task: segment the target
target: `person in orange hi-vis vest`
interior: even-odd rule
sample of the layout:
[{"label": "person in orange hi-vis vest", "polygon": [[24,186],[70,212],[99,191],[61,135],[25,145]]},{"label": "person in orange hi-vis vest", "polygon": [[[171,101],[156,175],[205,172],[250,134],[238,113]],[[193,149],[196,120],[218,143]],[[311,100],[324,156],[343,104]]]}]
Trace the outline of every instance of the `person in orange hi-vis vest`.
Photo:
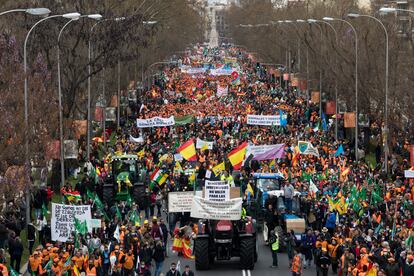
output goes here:
[{"label": "person in orange hi-vis vest", "polygon": [[133,274],[134,260],[134,256],[132,250],[131,248],[125,256],[125,261],[123,265],[123,270],[124,276],[132,276]]},{"label": "person in orange hi-vis vest", "polygon": [[301,276],[303,267],[302,266],[302,261],[301,254],[299,254],[295,249],[294,252],[294,256],[292,262],[291,273],[292,271],[292,276]]},{"label": "person in orange hi-vis vest", "polygon": [[94,262],[92,259],[88,261],[88,265],[86,267],[86,276],[96,276],[97,274],[97,269],[94,264]]}]

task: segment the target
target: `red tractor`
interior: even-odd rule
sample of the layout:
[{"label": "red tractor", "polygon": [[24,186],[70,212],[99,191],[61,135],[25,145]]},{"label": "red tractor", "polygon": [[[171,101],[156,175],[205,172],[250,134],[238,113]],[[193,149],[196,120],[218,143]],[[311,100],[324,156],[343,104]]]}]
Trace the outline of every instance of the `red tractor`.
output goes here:
[{"label": "red tractor", "polygon": [[197,270],[208,270],[215,260],[229,260],[233,257],[240,257],[240,263],[241,269],[254,269],[254,265],[257,260],[256,227],[254,222],[251,217],[247,217],[238,221],[220,220],[221,221],[205,220],[200,220],[198,227],[198,233],[194,241],[195,266]]}]

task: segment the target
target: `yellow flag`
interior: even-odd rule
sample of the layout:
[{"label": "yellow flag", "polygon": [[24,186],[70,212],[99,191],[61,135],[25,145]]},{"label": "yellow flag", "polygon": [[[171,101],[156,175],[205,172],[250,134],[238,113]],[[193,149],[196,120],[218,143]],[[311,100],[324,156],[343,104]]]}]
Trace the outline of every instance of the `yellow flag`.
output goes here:
[{"label": "yellow flag", "polygon": [[80,276],[80,273],[76,265],[75,264],[73,268],[73,272],[76,276]]},{"label": "yellow flag", "polygon": [[219,164],[212,168],[213,173],[217,176],[223,171],[225,170],[225,163],[223,162]]},{"label": "yellow flag", "polygon": [[176,163],[174,169],[174,173],[183,171],[182,168],[181,164],[179,163],[181,162],[176,161]]},{"label": "yellow flag", "polygon": [[269,167],[274,167],[275,165],[275,159],[274,159],[269,163]]},{"label": "yellow flag", "polygon": [[140,158],[144,157],[145,153],[144,148],[142,150],[137,153],[137,156]]},{"label": "yellow flag", "polygon": [[245,193],[246,196],[249,192],[250,194],[251,195],[249,196],[254,197],[254,192],[252,187],[250,183],[248,183]]},{"label": "yellow flag", "polygon": [[162,161],[167,160],[168,156],[168,154],[166,154],[162,155],[159,159],[159,161]]},{"label": "yellow flag", "polygon": [[195,182],[196,178],[196,175],[195,170],[192,175],[189,177],[189,181],[191,182]]},{"label": "yellow flag", "polygon": [[329,208],[331,212],[337,209],[337,203],[334,203],[332,199],[330,198],[332,197],[327,196],[328,198]]}]

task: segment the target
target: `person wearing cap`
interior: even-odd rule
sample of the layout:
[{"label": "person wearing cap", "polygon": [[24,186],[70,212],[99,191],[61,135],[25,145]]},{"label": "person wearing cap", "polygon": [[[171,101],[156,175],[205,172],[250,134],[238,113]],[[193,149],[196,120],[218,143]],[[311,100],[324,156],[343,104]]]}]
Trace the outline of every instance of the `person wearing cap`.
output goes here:
[{"label": "person wearing cap", "polygon": [[338,244],[337,240],[334,236],[331,241],[331,244],[328,244],[328,250],[330,258],[331,258],[332,270],[334,274],[337,274],[338,264],[338,250],[340,246],[340,244]]},{"label": "person wearing cap", "polygon": [[29,258],[29,265],[28,267],[30,271],[28,272],[33,273],[36,275],[42,275],[43,271],[42,262],[42,258],[39,251],[36,250]]},{"label": "person wearing cap", "polygon": [[158,226],[157,218],[155,217],[153,217],[152,224],[152,226],[150,234],[152,238],[153,238],[155,242],[157,242],[163,239],[163,234],[159,225]]}]

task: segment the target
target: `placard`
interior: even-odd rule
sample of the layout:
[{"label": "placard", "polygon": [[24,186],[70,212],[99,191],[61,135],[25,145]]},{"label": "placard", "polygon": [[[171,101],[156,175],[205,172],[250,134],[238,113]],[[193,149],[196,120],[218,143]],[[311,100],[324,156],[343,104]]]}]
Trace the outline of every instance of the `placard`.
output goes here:
[{"label": "placard", "polygon": [[191,192],[169,192],[168,195],[168,212],[173,212],[171,213],[178,212],[191,212],[191,208],[194,195],[194,192],[190,191]]},{"label": "placard", "polygon": [[202,140],[198,138],[196,140],[196,148],[199,149],[203,148],[204,145],[207,144],[207,148],[210,150],[214,149],[213,148],[213,146],[214,142],[210,142]]},{"label": "placard", "polygon": [[174,116],[168,117],[170,118],[155,117],[147,119],[137,119],[137,126],[138,128],[142,128],[159,127],[170,126],[175,124],[175,121]]},{"label": "placard", "polygon": [[226,201],[230,200],[230,185],[225,181],[212,181],[206,180],[205,183],[205,199],[212,201]]},{"label": "placard", "polygon": [[91,218],[90,223],[91,228],[100,228],[102,227],[102,223],[101,219],[92,219]]},{"label": "placard", "polygon": [[76,217],[80,222],[87,221],[88,232],[93,231],[90,224],[91,218],[91,205],[78,205],[80,206],[72,205],[68,205],[52,203],[51,231],[51,237],[53,241],[57,241],[66,242],[70,237],[75,228],[74,226]]},{"label": "placard", "polygon": [[115,122],[117,118],[116,108],[114,107],[108,107],[106,108],[105,109],[105,119],[106,121],[110,121]]},{"label": "placard", "polygon": [[210,201],[198,196],[194,196],[192,203],[191,210],[191,217],[196,218],[216,220],[241,220],[242,198],[238,198],[225,201]]},{"label": "placard", "polygon": [[312,91],[311,94],[311,99],[312,103],[319,103],[320,99],[320,92],[318,91]]},{"label": "placard", "polygon": [[344,115],[344,127],[347,128],[355,128],[355,113],[353,112],[345,112]]},{"label": "placard", "polygon": [[[250,125],[273,126],[280,126],[280,115],[247,115],[247,124]],[[283,115],[283,119],[287,119],[287,115]]]},{"label": "placard", "polygon": [[64,158],[67,159],[77,159],[78,157],[78,141],[76,140],[64,140]]}]

